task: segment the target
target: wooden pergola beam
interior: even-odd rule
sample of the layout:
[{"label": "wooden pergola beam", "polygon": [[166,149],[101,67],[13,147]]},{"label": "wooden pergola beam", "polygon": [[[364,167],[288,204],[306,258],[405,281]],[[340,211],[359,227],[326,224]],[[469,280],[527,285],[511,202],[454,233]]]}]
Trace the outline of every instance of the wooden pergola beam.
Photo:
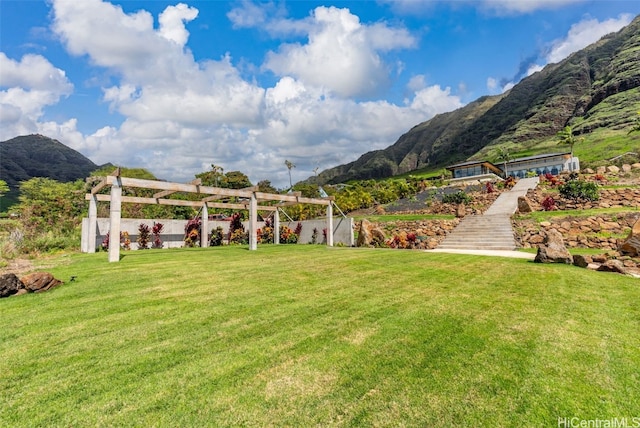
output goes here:
[{"label": "wooden pergola beam", "polygon": [[[177,191],[169,190],[164,190],[153,195],[153,198],[159,199],[174,193]],[[197,186],[202,184],[202,179],[198,178],[193,180],[188,184],[192,184]]]}]

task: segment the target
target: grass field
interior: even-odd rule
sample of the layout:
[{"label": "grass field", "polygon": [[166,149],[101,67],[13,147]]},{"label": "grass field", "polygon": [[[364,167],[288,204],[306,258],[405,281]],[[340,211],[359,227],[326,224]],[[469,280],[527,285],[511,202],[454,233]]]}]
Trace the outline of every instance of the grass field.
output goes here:
[{"label": "grass field", "polygon": [[558,418],[600,419],[640,417],[640,280],[563,265],[539,265],[525,260],[393,250],[372,250],[300,245],[296,246],[261,246],[253,253],[242,247],[125,252],[120,263],[108,263],[106,253],[60,256],[49,270],[67,283],[48,292],[0,300],[0,427],[66,426],[506,426],[558,426]]}]

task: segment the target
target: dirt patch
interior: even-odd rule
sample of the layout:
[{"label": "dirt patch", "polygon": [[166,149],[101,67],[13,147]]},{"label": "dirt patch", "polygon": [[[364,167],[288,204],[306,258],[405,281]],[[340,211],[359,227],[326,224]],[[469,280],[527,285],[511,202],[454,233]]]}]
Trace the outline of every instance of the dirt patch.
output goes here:
[{"label": "dirt patch", "polygon": [[17,276],[21,276],[25,274],[29,273],[35,270],[35,268],[31,260],[27,259],[23,259],[17,258],[18,259],[6,260],[7,266],[0,266],[0,274],[13,273]]}]

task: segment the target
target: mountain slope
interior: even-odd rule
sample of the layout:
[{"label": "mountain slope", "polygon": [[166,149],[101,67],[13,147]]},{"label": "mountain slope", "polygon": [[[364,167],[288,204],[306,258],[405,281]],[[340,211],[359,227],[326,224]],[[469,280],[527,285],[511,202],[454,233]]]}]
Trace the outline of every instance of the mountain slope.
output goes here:
[{"label": "mountain slope", "polygon": [[40,135],[27,135],[0,142],[0,179],[6,181],[10,188],[10,192],[4,197],[0,199],[0,211],[5,211],[8,206],[14,203],[17,199],[19,183],[35,177],[46,177],[62,182],[67,182],[88,177],[92,171],[96,170],[98,166],[81,154],[56,140]]},{"label": "mountain slope", "polygon": [[[579,157],[581,149],[587,158],[600,152],[588,146],[602,140],[604,130],[608,136],[624,136],[640,110],[640,16],[636,18],[632,23],[618,32],[607,36],[559,63],[546,66],[543,70],[524,79],[510,90],[499,96],[483,97],[456,111],[439,115],[416,126],[400,137],[396,143],[385,149],[366,153],[354,162],[329,169],[307,180],[321,184],[342,182],[355,179],[384,178],[420,169],[438,170],[452,163],[472,158],[486,158],[497,161],[497,148],[504,145],[512,155],[527,155],[555,149],[557,132],[567,125],[571,125],[576,133],[584,137],[586,142],[582,147],[575,146]],[[629,150],[630,144],[621,142],[606,148],[606,152]],[[639,137],[631,137],[631,148],[640,147]]]}]

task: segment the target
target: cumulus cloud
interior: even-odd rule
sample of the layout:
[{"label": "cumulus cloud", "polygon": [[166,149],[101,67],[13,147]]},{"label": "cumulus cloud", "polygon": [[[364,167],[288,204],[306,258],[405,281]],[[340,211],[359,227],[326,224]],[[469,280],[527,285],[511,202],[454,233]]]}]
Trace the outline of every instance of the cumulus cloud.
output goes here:
[{"label": "cumulus cloud", "polygon": [[358,17],[352,14],[346,9],[340,9],[333,7],[317,7],[312,14],[312,24],[309,31],[307,44],[294,43],[282,45],[279,50],[268,54],[264,66],[280,76],[291,75],[309,84],[325,88],[345,97],[363,95],[371,95],[377,92],[379,88],[387,86],[389,81],[389,69],[379,53],[395,49],[415,47],[416,40],[404,28],[392,28],[381,22],[368,26],[361,23]]},{"label": "cumulus cloud", "polygon": [[559,62],[573,53],[582,49],[598,40],[605,35],[618,31],[622,28],[630,23],[633,18],[631,14],[622,14],[616,19],[612,18],[601,22],[596,19],[585,19],[571,26],[571,27],[566,37],[553,41],[545,58],[547,63],[555,63]]},{"label": "cumulus cloud", "polygon": [[45,58],[39,55],[25,55],[19,61],[8,58],[5,53],[0,52],[0,138],[5,139],[18,135],[40,131],[37,124],[41,119],[45,107],[56,103],[62,98],[72,93],[73,86],[66,76],[65,72],[55,67]]},{"label": "cumulus cloud", "polygon": [[159,19],[160,27],[159,32],[163,37],[176,43],[181,46],[185,45],[188,39],[189,33],[185,28],[184,23],[194,20],[198,14],[198,10],[188,6],[185,4],[181,3],[175,6],[169,6],[160,14]]},{"label": "cumulus cloud", "polygon": [[407,129],[439,113],[461,107],[461,99],[448,88],[427,84],[423,76],[416,76],[407,87],[409,95],[402,106],[383,100],[359,101],[350,96],[369,94],[388,81],[392,68],[385,61],[384,54],[393,50],[413,48],[417,42],[406,29],[379,22],[367,24],[345,9],[319,7],[303,20],[289,19],[280,7],[245,2],[238,7],[253,11],[251,16],[241,16],[238,8],[227,15],[238,29],[264,24],[268,34],[290,37],[303,37],[307,42],[283,44],[268,55],[264,66],[277,74],[276,82],[266,88],[244,77],[234,64],[231,54],[215,59],[196,60],[188,47],[189,35],[186,23],[197,19],[198,10],[183,4],[168,7],[157,17],[158,25],[154,27],[154,16],[144,10],[126,14],[121,7],[99,0],[53,0],[51,28],[70,54],[84,58],[104,76],[103,101],[124,118],[120,125],[104,126],[86,135],[78,131],[78,121],[74,118],[60,122],[43,119],[42,109],[73,93],[73,86],[64,73],[40,56],[26,56],[18,62],[0,54],[1,89],[0,96],[0,117],[13,124],[4,137],[37,132],[56,138],[88,156],[98,164],[109,162],[131,167],[145,167],[161,178],[186,182],[213,164],[247,173],[253,182],[268,178],[276,185],[288,184],[288,172],[283,160],[291,160],[298,167],[292,171],[295,180],[308,178],[315,168],[325,169],[353,160],[364,152],[389,146]]}]

